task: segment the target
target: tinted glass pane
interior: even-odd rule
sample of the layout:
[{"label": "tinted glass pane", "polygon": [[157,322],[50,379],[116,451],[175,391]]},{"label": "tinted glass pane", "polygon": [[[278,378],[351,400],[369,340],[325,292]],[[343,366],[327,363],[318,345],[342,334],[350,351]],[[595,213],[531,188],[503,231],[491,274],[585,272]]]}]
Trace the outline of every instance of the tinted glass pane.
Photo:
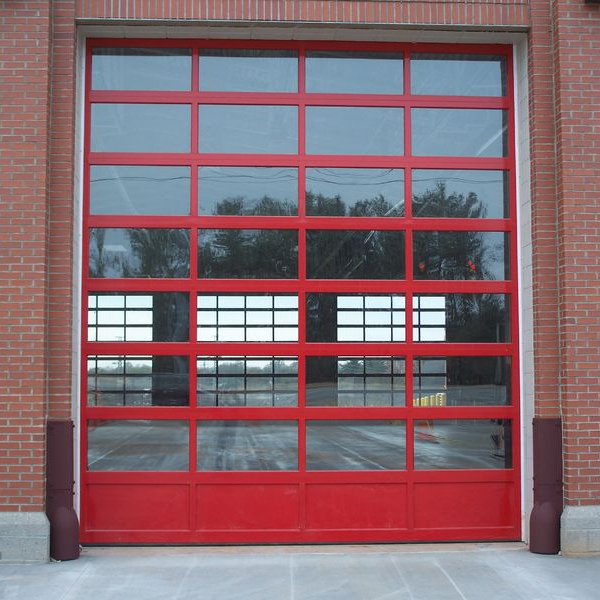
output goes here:
[{"label": "tinted glass pane", "polygon": [[398,217],[404,215],[404,171],[400,169],[354,169],[308,168],[306,172],[306,215],[369,217]]},{"label": "tinted glass pane", "polygon": [[189,231],[182,229],[115,229],[91,228],[89,238],[89,277],[110,278],[152,277],[157,278],[189,277],[190,250],[189,245]]},{"label": "tinted glass pane", "polygon": [[198,422],[198,471],[239,471],[296,470],[298,466],[298,437],[296,421],[233,421],[216,421]]},{"label": "tinted glass pane", "polygon": [[200,90],[205,91],[283,92],[296,92],[298,83],[298,60],[296,52],[288,51],[255,49],[245,50],[217,49],[200,50],[199,64],[200,84]]},{"label": "tinted glass pane", "polygon": [[88,422],[88,455],[87,459],[88,469],[92,471],[184,471],[188,469],[189,461],[189,424],[185,421],[159,420],[94,420]]},{"label": "tinted glass pane", "polygon": [[488,357],[426,357],[416,358],[413,363],[413,393],[415,406],[487,406],[506,405],[511,403],[510,385],[511,377],[511,362],[510,357],[490,356]]},{"label": "tinted glass pane", "polygon": [[401,421],[309,421],[306,425],[306,461],[308,470],[397,470],[405,468],[406,460],[405,422]]},{"label": "tinted glass pane", "polygon": [[414,156],[443,156],[502,157],[507,156],[507,128],[506,111],[490,109],[423,109],[412,109],[412,148]]},{"label": "tinted glass pane", "polygon": [[508,174],[502,171],[448,170],[412,170],[412,201],[413,215],[417,217],[473,218],[508,218]]},{"label": "tinted glass pane", "polygon": [[405,296],[384,294],[371,295],[323,293],[307,293],[306,298],[307,342],[405,342]]},{"label": "tinted glass pane", "polygon": [[306,91],[315,93],[384,94],[403,94],[403,64],[402,55],[398,53],[333,52],[308,52],[306,58]]},{"label": "tinted glass pane", "polygon": [[498,294],[449,294],[445,295],[429,295],[413,296],[413,339],[418,342],[470,342],[501,343],[510,342],[510,319],[509,296]]},{"label": "tinted glass pane", "polygon": [[89,356],[87,360],[88,385],[87,396],[89,406],[187,406],[189,399],[188,357],[178,356]]},{"label": "tinted glass pane", "polygon": [[306,231],[307,248],[307,277],[312,279],[404,279],[404,232],[394,231],[334,231],[330,230],[310,231]]},{"label": "tinted glass pane", "polygon": [[93,48],[92,53],[92,90],[160,90],[171,91],[175,90],[186,91],[191,89],[191,51],[186,49],[144,48]]},{"label": "tinted glass pane", "polygon": [[405,406],[405,362],[403,358],[389,357],[347,357],[325,356],[308,356],[306,360],[306,406]]},{"label": "tinted glass pane", "polygon": [[486,96],[501,96],[506,95],[506,61],[504,57],[461,54],[412,54],[410,67],[411,73],[411,93],[416,94]]},{"label": "tinted glass pane", "polygon": [[190,171],[188,167],[146,166],[91,166],[90,171],[90,214],[103,215],[107,214],[122,215],[188,215],[190,211]]},{"label": "tinted glass pane", "polygon": [[120,341],[143,342],[152,342],[187,341],[189,334],[189,297],[188,293],[168,292],[140,293],[112,292],[99,292],[88,294],[88,341],[107,342]]},{"label": "tinted glass pane", "polygon": [[197,363],[198,385],[198,406],[263,406],[267,407],[280,406],[297,406],[298,386],[297,378],[298,364],[297,358],[281,357],[214,357],[199,357]]},{"label": "tinted glass pane", "polygon": [[229,105],[205,105],[199,107],[199,152],[217,153],[272,154],[295,154],[297,150],[298,126],[298,114],[296,106],[251,106]]},{"label": "tinted glass pane", "polygon": [[483,420],[431,420],[415,422],[415,440],[414,455],[415,469],[422,470],[449,469],[499,469],[512,468],[512,421],[499,419]]},{"label": "tinted glass pane", "polygon": [[229,342],[233,341],[244,342],[296,342],[298,338],[298,295],[240,294],[199,294],[197,301],[197,332],[198,340],[204,342]]},{"label": "tinted glass pane", "polygon": [[444,232],[414,231],[413,236],[413,270],[415,279],[441,279],[450,280],[475,279],[502,280],[510,278],[509,269],[510,264],[508,234],[497,232]]},{"label": "tinted glass pane", "polygon": [[219,230],[199,230],[198,237],[198,277],[213,278],[271,279],[282,278],[296,278],[298,274],[298,234],[296,230],[254,230],[223,229]]},{"label": "tinted glass pane", "polygon": [[266,215],[277,216],[296,215],[298,202],[298,174],[296,168],[274,167],[200,167],[199,172],[199,215]]},{"label": "tinted glass pane", "polygon": [[306,150],[308,154],[365,155],[402,155],[404,142],[403,137],[403,108],[324,107],[308,106],[306,110]]},{"label": "tinted glass pane", "polygon": [[91,108],[91,150],[95,152],[190,152],[190,107],[186,105],[152,104],[94,104]]}]

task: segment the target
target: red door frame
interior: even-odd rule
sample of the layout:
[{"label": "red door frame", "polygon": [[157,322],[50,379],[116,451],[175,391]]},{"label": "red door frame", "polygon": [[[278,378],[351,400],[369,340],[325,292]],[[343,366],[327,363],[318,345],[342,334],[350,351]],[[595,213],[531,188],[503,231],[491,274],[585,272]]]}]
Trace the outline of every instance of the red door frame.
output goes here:
[{"label": "red door frame", "polygon": [[[480,45],[301,42],[91,39],[87,41],[85,99],[82,307],[81,424],[81,536],[84,543],[252,543],[471,540],[520,540],[520,453],[518,285],[515,143],[512,49],[508,46]],[[189,356],[190,403],[188,407],[111,408],[86,406],[86,355],[171,354]],[[93,472],[86,470],[87,421],[98,419],[145,419],[188,420],[190,428],[190,468],[188,472]],[[281,419],[298,421],[299,470],[291,472],[196,472],[196,419]],[[297,408],[208,408],[195,406],[196,390],[196,356],[299,356]],[[90,279],[87,260],[88,234],[91,227],[182,227],[190,230],[190,277],[185,279]],[[294,280],[199,280],[197,276],[197,229],[202,228],[292,228],[299,232],[299,277]],[[183,343],[87,342],[87,293],[101,291],[181,291],[190,293],[190,340]],[[305,471],[305,424],[307,419],[397,419],[406,421],[407,470],[401,471]],[[313,355],[402,356],[406,360],[406,406],[374,408],[305,408],[305,357]],[[196,296],[198,292],[285,292],[299,294],[299,343],[196,343]],[[94,216],[89,214],[89,165],[178,165],[191,167],[191,213],[185,217]],[[511,419],[513,432],[512,441],[513,469],[499,470],[414,471],[413,466],[414,420],[459,418]],[[292,166],[298,168],[299,200],[297,217],[224,217],[198,216],[198,166]],[[512,360],[512,405],[499,407],[411,407],[413,356],[453,356],[509,356]],[[322,281],[306,279],[305,236],[306,229],[355,229],[404,230],[406,235],[405,280],[340,280]],[[305,336],[305,293],[317,292],[403,293],[406,299],[406,343],[308,343]],[[304,210],[305,170],[308,166],[403,168],[405,175],[405,216],[400,218],[347,218],[307,217]],[[299,107],[297,155],[227,155],[198,153],[198,104],[288,104]],[[191,105],[191,152],[182,154],[90,152],[91,103],[183,103]],[[412,298],[415,293],[504,293],[510,297],[511,343],[462,344],[412,343]],[[304,138],[306,105],[403,107],[405,154],[401,156],[306,156]],[[414,281],[412,271],[412,232],[417,230],[510,232],[510,281]],[[451,219],[413,218],[411,210],[411,172],[412,168],[449,169],[494,169],[508,171],[510,202],[508,219]],[[413,107],[505,109],[508,115],[509,147],[506,158],[411,157],[411,111]],[[296,50],[299,55],[299,93],[228,93],[198,92],[198,56],[200,48],[268,48]],[[192,92],[91,91],[91,48],[108,47],[192,48]],[[404,95],[305,94],[304,56],[307,50],[388,51],[404,53]],[[410,53],[427,52],[504,55],[507,60],[507,96],[501,97],[410,96]],[[239,494],[250,503],[261,497],[250,510],[279,511],[279,506],[267,493],[272,485],[284,493],[295,490],[298,514],[297,527],[198,528],[198,494],[210,494],[220,486],[239,486]],[[368,520],[358,526],[312,527],[307,515],[307,486],[322,486],[321,502],[341,497],[333,487],[366,510],[377,510],[377,502],[363,496],[379,495],[387,484],[394,493],[388,504],[399,502],[398,510],[407,516],[402,526],[370,526]],[[151,489],[162,487],[181,499],[185,525],[159,525],[140,528],[107,525],[98,515],[98,503],[109,504],[101,510],[144,512],[144,500]],[[447,502],[480,494],[481,504],[465,504],[465,510],[449,517],[447,525],[416,523],[417,502],[419,510],[450,512]],[[503,495],[502,509],[496,520],[486,521],[486,499]],[[218,492],[212,501],[202,507],[218,507]],[[150,524],[156,517],[149,508],[145,517]]]}]

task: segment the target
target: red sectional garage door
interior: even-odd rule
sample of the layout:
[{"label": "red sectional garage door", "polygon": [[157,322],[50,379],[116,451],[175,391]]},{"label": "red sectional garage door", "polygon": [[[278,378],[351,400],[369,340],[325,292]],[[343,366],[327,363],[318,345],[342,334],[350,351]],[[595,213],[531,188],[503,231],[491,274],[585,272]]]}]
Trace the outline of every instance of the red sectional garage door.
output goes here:
[{"label": "red sectional garage door", "polygon": [[505,46],[413,45],[89,40],[87,52],[86,99],[81,442],[82,539],[86,542],[327,542],[520,539],[517,277],[512,52]]}]

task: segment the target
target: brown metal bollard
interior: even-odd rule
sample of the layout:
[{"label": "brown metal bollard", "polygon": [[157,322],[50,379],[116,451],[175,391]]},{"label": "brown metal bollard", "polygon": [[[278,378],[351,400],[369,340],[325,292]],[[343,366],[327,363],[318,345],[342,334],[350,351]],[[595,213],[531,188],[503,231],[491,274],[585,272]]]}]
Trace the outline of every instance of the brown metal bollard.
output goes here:
[{"label": "brown metal bollard", "polygon": [[72,560],[79,557],[79,524],[73,505],[74,483],[73,438],[74,424],[70,419],[63,421],[48,421],[47,426],[47,456],[46,479],[46,514],[50,522],[50,556],[56,560]]},{"label": "brown metal bollard", "polygon": [[557,554],[560,550],[560,519],[563,507],[562,454],[562,427],[560,418],[533,418],[533,427],[534,506],[530,518],[530,552],[544,554]]}]

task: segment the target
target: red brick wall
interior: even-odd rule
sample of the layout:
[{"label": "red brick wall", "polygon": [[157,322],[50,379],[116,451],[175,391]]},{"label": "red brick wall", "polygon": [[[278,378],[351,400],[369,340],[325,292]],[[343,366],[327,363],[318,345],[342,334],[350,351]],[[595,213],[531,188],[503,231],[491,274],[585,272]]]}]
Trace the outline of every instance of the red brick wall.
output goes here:
[{"label": "red brick wall", "polygon": [[47,185],[50,24],[49,1],[0,3],[0,312],[0,510],[42,510],[44,497],[44,465],[46,392],[45,388],[46,346],[46,312],[47,242],[46,236],[47,218],[46,191]]},{"label": "red brick wall", "polygon": [[363,24],[375,23],[382,24],[419,24],[489,26],[522,26],[528,24],[528,0],[410,0],[401,2],[396,0],[171,0],[144,1],[137,0],[116,0],[109,2],[94,0],[77,0],[77,16],[83,19],[126,19],[149,20],[173,19],[184,20],[313,22]]},{"label": "red brick wall", "polygon": [[560,287],[560,314],[561,392],[564,435],[565,502],[570,505],[600,504],[600,7],[573,0],[562,0],[554,4],[554,57],[556,68],[556,97],[558,217],[559,230],[558,267]]}]

